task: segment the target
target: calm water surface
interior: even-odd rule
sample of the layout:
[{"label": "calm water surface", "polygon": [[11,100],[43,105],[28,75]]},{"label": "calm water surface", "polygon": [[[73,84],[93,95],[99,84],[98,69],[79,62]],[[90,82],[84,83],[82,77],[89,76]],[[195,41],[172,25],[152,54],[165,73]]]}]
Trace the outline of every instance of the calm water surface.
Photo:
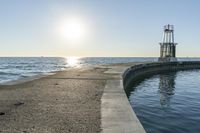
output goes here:
[{"label": "calm water surface", "polygon": [[199,125],[200,121],[200,70],[192,70],[188,71],[182,71],[165,74],[156,75],[141,82],[134,86],[132,91],[129,97],[130,102],[137,116],[141,122],[147,132],[148,133],[200,133],[200,127]]}]

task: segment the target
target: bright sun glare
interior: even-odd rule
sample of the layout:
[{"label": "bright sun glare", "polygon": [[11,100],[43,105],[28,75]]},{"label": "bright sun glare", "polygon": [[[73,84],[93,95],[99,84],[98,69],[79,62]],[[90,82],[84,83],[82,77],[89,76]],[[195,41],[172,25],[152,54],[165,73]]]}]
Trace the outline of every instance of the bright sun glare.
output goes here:
[{"label": "bright sun glare", "polygon": [[67,57],[67,63],[68,65],[74,67],[72,66],[77,66],[79,61],[79,57]]},{"label": "bright sun glare", "polygon": [[84,38],[85,40],[86,32],[86,26],[84,22],[80,19],[76,18],[69,18],[65,20],[62,23],[60,29],[61,27],[61,35],[63,39],[71,43],[76,43],[82,41]]}]

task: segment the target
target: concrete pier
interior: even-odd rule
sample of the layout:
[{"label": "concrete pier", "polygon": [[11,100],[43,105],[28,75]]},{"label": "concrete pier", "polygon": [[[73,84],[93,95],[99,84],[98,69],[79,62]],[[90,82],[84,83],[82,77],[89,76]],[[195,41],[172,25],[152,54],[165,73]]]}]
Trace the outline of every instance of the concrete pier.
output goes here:
[{"label": "concrete pier", "polygon": [[108,80],[106,85],[102,99],[102,105],[101,109],[102,115],[102,133],[145,133],[145,132],[141,124],[137,118],[131,107],[129,102],[123,89],[122,80]]},{"label": "concrete pier", "polygon": [[178,71],[183,70],[196,69],[200,69],[200,62],[198,61],[184,61],[182,62],[162,62],[146,63],[138,65],[133,66],[128,68],[123,74],[123,84],[126,91],[128,91],[132,82],[133,84],[135,80],[136,81],[146,77],[149,76],[157,74],[164,72]]},{"label": "concrete pier", "polygon": [[[107,80],[107,81],[101,101],[102,101],[101,105],[102,121],[102,133],[145,133],[145,131],[141,124],[137,118],[136,115],[132,109],[129,102],[124,90],[123,85],[122,79],[117,79],[119,80]],[[113,68],[110,68],[106,73],[114,74],[118,73],[120,77],[127,68],[128,67],[117,67]]]},{"label": "concrete pier", "polygon": [[125,93],[126,92],[128,93],[131,86],[135,82],[144,78],[151,75],[158,74],[164,72],[168,72],[184,70],[193,69],[200,69],[200,62],[196,62],[195,61],[191,62],[159,62],[149,63],[131,64],[124,66],[120,66],[110,67],[110,68],[106,73],[114,74],[115,73],[119,74],[118,76],[122,75],[122,79],[112,80],[108,80],[104,89],[104,92],[101,100],[102,100],[101,106],[102,120],[102,133],[145,133],[145,131],[137,117],[131,107],[127,97]]}]

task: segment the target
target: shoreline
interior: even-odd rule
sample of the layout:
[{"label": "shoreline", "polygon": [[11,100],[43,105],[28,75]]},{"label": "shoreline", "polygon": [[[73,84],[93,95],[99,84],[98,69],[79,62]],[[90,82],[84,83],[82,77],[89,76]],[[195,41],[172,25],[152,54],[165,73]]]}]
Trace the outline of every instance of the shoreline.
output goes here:
[{"label": "shoreline", "polygon": [[0,86],[15,85],[28,82],[36,80],[42,78],[57,74],[57,73],[64,72],[72,70],[79,70],[77,69],[82,70],[91,69],[97,67],[97,68],[100,67],[100,68],[112,66],[112,67],[115,66],[119,66],[123,65],[127,66],[125,65],[130,66],[128,65],[135,63],[133,64],[137,63],[135,64],[140,64],[143,62],[130,62],[128,63],[118,63],[98,65],[92,65],[73,67],[69,67],[63,70],[53,71],[52,72],[40,73],[36,75],[30,76],[25,77],[14,80],[8,81],[1,83],[0,82]]},{"label": "shoreline", "polygon": [[20,78],[15,80],[8,81],[1,83],[0,82],[0,86],[9,85],[15,85],[27,82],[36,80],[42,78],[57,74],[57,73],[62,72],[68,71],[74,69],[78,69],[78,67],[71,67],[61,70],[54,71],[42,73],[42,72],[35,75],[23,77]]},{"label": "shoreline", "polygon": [[[105,127],[101,127],[104,120],[102,118],[102,97],[104,93],[105,88],[109,82],[106,81],[113,80],[119,81],[122,79],[121,74],[126,68],[137,64],[141,64],[141,62],[133,63],[121,63],[109,65],[96,65],[92,67],[74,68],[63,71],[59,71],[54,74],[43,77],[39,77],[36,79],[30,81],[24,80],[28,82],[23,82],[13,85],[0,85],[0,122],[0,132],[30,132],[34,133],[51,132],[73,132],[94,133],[105,132]],[[134,120],[138,118],[133,118],[130,114],[134,113],[129,104],[126,95],[122,90],[123,98],[126,102],[125,106],[127,106],[130,113],[128,117],[131,117],[131,121],[135,124]],[[120,124],[121,120],[117,123]],[[125,125],[127,122],[125,119]],[[128,127],[132,130],[132,127]]]},{"label": "shoreline", "polygon": [[[0,122],[0,132],[30,132],[35,133],[50,132],[54,133],[55,132],[85,132],[93,133],[101,131],[101,98],[106,81],[109,76],[102,73],[108,69],[106,68],[85,68],[83,69],[73,69],[66,71],[60,71],[55,74],[39,78],[34,80],[13,85],[0,85]],[[104,79],[99,81],[98,78]]]},{"label": "shoreline", "polygon": [[29,76],[22,78],[18,78],[20,79],[5,82],[0,84],[0,86],[3,85],[15,85],[27,82],[31,81],[45,77],[56,74],[58,72],[49,72],[51,73],[38,74],[33,76]]}]

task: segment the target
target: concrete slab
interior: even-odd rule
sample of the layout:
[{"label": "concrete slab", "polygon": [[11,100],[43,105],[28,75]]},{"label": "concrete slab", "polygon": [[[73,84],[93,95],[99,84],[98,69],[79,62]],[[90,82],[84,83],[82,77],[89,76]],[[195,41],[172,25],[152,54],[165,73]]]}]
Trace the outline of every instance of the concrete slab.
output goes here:
[{"label": "concrete slab", "polygon": [[[102,122],[101,120],[102,133],[145,133],[145,131],[140,122],[136,116],[134,112],[131,107],[124,90],[123,87],[122,80],[108,80],[106,85],[104,91],[101,101],[102,101],[101,106],[101,114]],[[123,70],[125,69],[121,69],[119,70]]]},{"label": "concrete slab", "polygon": [[112,68],[111,68],[107,71],[105,73],[120,74],[119,75],[123,73],[128,67],[122,66],[112,66]]}]

